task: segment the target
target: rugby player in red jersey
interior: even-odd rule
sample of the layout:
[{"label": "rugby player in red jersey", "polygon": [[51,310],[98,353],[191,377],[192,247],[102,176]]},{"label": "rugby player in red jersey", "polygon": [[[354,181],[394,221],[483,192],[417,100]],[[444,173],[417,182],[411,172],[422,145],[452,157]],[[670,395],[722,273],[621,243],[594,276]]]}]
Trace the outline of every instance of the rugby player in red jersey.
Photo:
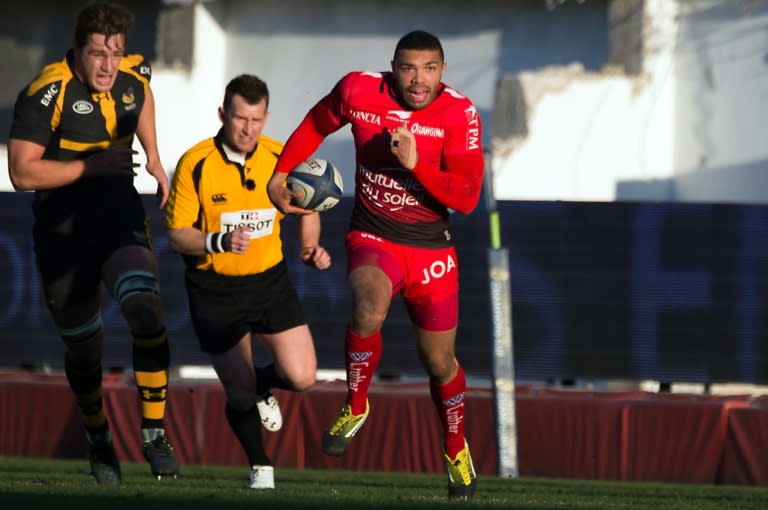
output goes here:
[{"label": "rugby player in red jersey", "polygon": [[352,72],[344,76],[329,93],[314,106],[287,141],[269,185],[270,197],[278,209],[289,214],[305,214],[310,212],[290,204],[295,193],[282,185],[290,171],[313,154],[325,137],[350,123],[356,148],[355,203],[346,243],[348,252],[348,278],[355,305],[346,335],[347,402],[323,436],[324,453],[337,456],[344,452],[370,412],[367,391],[382,353],[381,328],[394,296],[401,294],[416,332],[419,357],[429,377],[431,393],[442,425],[444,458],[449,476],[449,498],[469,499],[475,491],[476,476],[464,431],[466,379],[455,353],[458,312],[458,264],[449,224],[450,209],[467,215],[476,207],[481,193],[484,167],[480,118],[470,99],[440,81],[446,66],[441,43],[436,36],[419,30],[403,35],[396,47],[390,72]]}]

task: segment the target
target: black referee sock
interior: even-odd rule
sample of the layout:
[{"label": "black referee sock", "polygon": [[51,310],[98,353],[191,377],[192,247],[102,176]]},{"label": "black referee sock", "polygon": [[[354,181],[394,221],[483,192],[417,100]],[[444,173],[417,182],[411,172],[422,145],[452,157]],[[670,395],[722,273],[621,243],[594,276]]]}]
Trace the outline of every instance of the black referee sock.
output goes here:
[{"label": "black referee sock", "polygon": [[262,368],[256,366],[257,386],[257,391],[259,395],[262,395],[273,388],[276,388],[290,391],[294,391],[293,387],[286,382],[277,372],[274,363],[272,363]]},{"label": "black referee sock", "polygon": [[227,403],[224,410],[229,424],[242,446],[249,460],[250,465],[268,466],[272,465],[264,449],[261,430],[262,430],[260,415],[258,409],[255,405],[250,409],[243,412],[232,409]]}]

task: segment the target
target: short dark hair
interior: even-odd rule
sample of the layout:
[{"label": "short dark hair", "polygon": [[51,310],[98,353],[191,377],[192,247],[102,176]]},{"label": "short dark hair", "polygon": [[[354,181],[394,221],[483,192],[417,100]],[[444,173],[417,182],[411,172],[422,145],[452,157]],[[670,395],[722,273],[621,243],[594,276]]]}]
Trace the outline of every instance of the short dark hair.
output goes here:
[{"label": "short dark hair", "polygon": [[234,94],[244,98],[247,103],[252,105],[258,103],[262,100],[266,100],[266,106],[269,107],[269,94],[267,86],[265,82],[256,76],[248,74],[241,74],[230,81],[226,87],[223,104],[224,111],[227,111],[231,105]]},{"label": "short dark hair", "polygon": [[126,40],[135,22],[134,14],[126,8],[118,4],[112,3],[94,3],[86,6],[79,11],[76,18],[75,34],[74,41],[77,48],[83,48],[88,42],[91,34],[104,34],[107,39],[116,34],[122,34]]},{"label": "short dark hair", "polygon": [[397,60],[398,52],[402,50],[433,50],[438,51],[441,61],[444,61],[444,52],[439,38],[427,32],[420,30],[416,30],[404,35],[398,42],[394,54],[394,60]]}]

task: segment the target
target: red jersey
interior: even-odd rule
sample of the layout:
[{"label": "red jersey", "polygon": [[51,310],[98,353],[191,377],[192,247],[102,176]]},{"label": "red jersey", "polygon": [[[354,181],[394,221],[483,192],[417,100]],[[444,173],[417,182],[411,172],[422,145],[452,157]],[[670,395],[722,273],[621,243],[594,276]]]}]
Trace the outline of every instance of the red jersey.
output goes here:
[{"label": "red jersey", "polygon": [[[325,137],[350,123],[356,149],[355,204],[350,229],[365,231],[402,244],[424,247],[438,247],[452,245],[449,230],[449,208],[468,215],[475,207],[479,199],[482,187],[484,160],[481,142],[481,120],[471,101],[455,90],[441,83],[433,103],[420,110],[405,109],[397,102],[392,72],[351,72],[341,79],[330,93],[314,106],[288,140],[276,167],[276,171],[287,173],[313,154]],[[389,148],[389,132],[405,122],[415,137],[419,161],[413,170],[404,169]]]}]

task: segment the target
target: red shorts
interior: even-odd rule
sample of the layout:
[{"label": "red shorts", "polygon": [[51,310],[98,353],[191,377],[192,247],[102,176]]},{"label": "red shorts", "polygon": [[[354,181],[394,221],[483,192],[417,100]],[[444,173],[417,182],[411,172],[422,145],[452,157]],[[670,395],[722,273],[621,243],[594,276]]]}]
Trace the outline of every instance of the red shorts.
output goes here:
[{"label": "red shorts", "polygon": [[434,249],[420,248],[399,244],[365,232],[354,231],[347,233],[346,242],[348,261],[347,274],[362,265],[373,265],[381,269],[392,282],[392,298],[399,293],[403,296],[411,319],[420,328],[432,331],[444,331],[456,327],[458,319],[458,271],[456,251],[454,247]]}]

